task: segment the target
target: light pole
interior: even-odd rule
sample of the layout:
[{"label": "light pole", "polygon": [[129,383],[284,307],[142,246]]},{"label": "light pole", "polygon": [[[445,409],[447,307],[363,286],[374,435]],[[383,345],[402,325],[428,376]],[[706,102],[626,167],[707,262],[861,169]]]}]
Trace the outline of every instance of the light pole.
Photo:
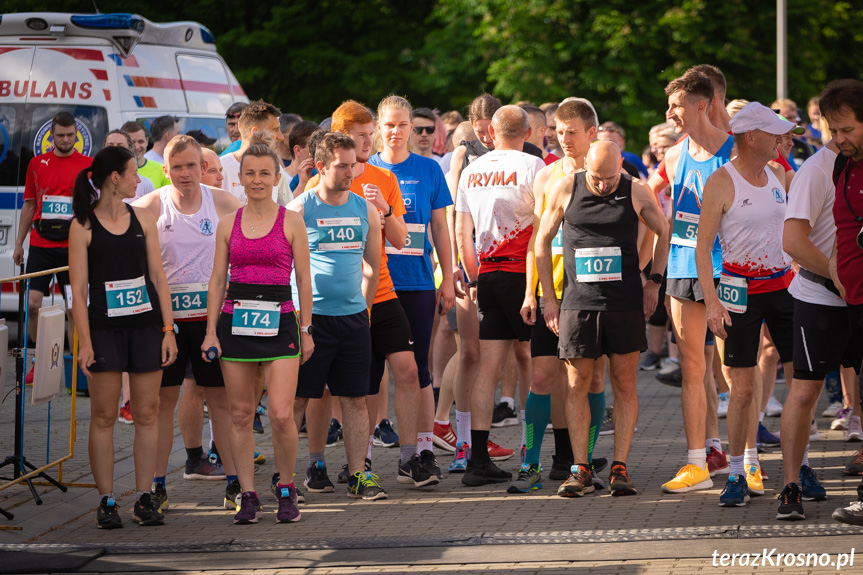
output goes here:
[{"label": "light pole", "polygon": [[782,99],[787,98],[788,87],[787,80],[787,11],[786,0],[777,0],[777,14],[776,19],[777,41],[777,47],[776,90],[777,99]]}]

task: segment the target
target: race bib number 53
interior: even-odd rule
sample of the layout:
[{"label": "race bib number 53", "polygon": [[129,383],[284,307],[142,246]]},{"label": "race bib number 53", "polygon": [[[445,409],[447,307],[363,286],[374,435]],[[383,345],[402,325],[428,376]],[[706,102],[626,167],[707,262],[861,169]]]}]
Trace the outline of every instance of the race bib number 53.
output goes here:
[{"label": "race bib number 53", "polygon": [[584,248],[575,250],[576,275],[579,282],[591,282],[622,281],[622,256],[620,247],[605,247],[603,248]]},{"label": "race bib number 53", "polygon": [[672,230],[672,236],[671,243],[677,245],[685,246],[695,248],[697,241],[697,233],[700,215],[679,211],[675,214],[675,218]]},{"label": "race bib number 53", "polygon": [[117,317],[138,314],[153,310],[148,293],[144,276],[135,279],[110,282],[105,283],[108,317]]}]

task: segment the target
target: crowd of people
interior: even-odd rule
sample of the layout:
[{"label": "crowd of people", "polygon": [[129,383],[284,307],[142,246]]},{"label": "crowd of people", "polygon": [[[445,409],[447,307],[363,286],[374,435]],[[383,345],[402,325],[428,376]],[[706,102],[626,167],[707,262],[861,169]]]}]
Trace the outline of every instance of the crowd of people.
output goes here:
[{"label": "crowd of people", "polygon": [[[30,162],[14,258],[20,264],[29,233],[28,273],[69,265],[57,281],[70,284],[80,366],[87,377],[91,400],[90,461],[100,498],[95,519],[99,528],[122,527],[113,492],[113,427],[134,421],[136,500],[131,517],[142,525],[162,525],[169,501],[166,480],[176,409],[187,456],[184,479],[225,480],[224,506],[239,524],[257,523],[263,514],[255,483],[255,432],[261,432],[265,392],[276,467],[268,487],[278,504],[276,522],[299,522],[305,495],[293,479],[300,432],[309,437],[304,491],[333,492],[324,449],[343,443],[347,462],[337,476],[351,498],[386,499],[382,470],[373,466],[373,446],[399,447],[396,481],[424,489],[443,481],[434,447],[454,454],[448,469],[468,487],[504,483],[509,494],[528,494],[543,487],[542,436],[551,425],[554,447],[548,474],[561,497],[581,497],[606,488],[616,497],[640,493],[627,462],[639,411],[637,371],[663,368],[657,378],[680,388],[687,463],[660,488],[668,494],[711,489],[716,475],[727,475],[718,505],[736,508],[765,493],[758,447],[782,444],[784,478],[776,519],[804,519],[803,500],[823,500],[827,493],[807,459],[817,401],[824,386],[841,371],[842,390],[830,389],[830,413],[848,429],[848,440],[861,440],[859,375],[863,350],[863,82],[837,79],[809,104],[806,124],[792,101],[726,103],[726,79],[715,66],[699,65],[667,84],[667,122],[653,127],[643,156],[627,152],[624,127],[600,120],[591,101],[574,96],[557,103],[504,105],[488,93],[475,98],[466,115],[413,107],[404,97],[388,96],[374,109],[347,99],[320,126],[261,101],[231,105],[225,116],[232,144],[219,157],[201,133],[178,134],[176,117],[166,116],[113,130],[93,159],[74,151],[75,118],[61,111],[51,124],[54,149]],[[779,361],[789,386],[778,437],[763,426]],[[520,451],[490,441],[491,428],[522,423]],[[863,526],[863,481],[856,501],[835,510],[834,520]],[[614,431],[612,460],[593,457],[598,434]],[[30,306],[37,309],[49,288],[48,277],[33,282]],[[863,448],[846,467],[847,475],[863,475]],[[209,413],[211,441],[206,453],[201,441],[204,409]],[[398,434],[387,416],[391,376]],[[519,453],[516,475],[497,465]],[[718,417],[727,417],[727,441],[720,437]],[[606,407],[606,373],[614,407]]]}]

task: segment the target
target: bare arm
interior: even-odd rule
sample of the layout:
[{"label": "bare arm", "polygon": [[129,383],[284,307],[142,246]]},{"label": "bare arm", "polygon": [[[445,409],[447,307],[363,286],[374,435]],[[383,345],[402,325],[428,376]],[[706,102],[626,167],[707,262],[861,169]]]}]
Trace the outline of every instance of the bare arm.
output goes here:
[{"label": "bare arm", "polygon": [[[162,315],[163,326],[169,326],[174,324],[170,293],[162,261],[158,237],[156,220],[147,209],[137,208],[135,212],[143,229],[146,243],[147,258],[150,278],[157,293]],[[176,335],[173,330],[164,332],[162,346],[162,368],[170,365],[177,359],[177,350]]]},{"label": "bare arm", "polygon": [[[478,268],[476,248],[472,238],[472,234],[474,229],[474,222],[470,212],[456,212],[456,237],[459,253],[467,278],[468,282],[475,282],[478,275]],[[472,299],[475,301],[475,288],[471,288],[469,292]]]},{"label": "bare arm", "polygon": [[[457,204],[458,190],[458,185],[466,151],[465,146],[460,146],[455,149],[451,158],[450,170],[446,175],[446,180],[453,202],[449,215],[449,234],[452,257],[451,268],[453,271],[453,280],[455,292],[458,298],[466,295],[459,285],[464,278],[462,273],[458,266],[458,258],[459,254],[456,237],[457,233],[456,222],[456,212],[455,205]],[[442,260],[440,264],[445,265]]]},{"label": "bare arm", "polygon": [[447,313],[454,304],[455,298],[452,268],[446,264],[452,257],[449,239],[449,228],[447,224],[446,208],[432,209],[430,224],[434,248],[437,252],[438,262],[445,262],[441,265],[442,281],[439,290],[439,296],[442,308],[442,313]]},{"label": "bare arm", "polygon": [[[221,346],[216,334],[217,323],[221,309],[225,300],[229,257],[229,242],[230,234],[234,224],[235,214],[220,220],[217,229],[213,269],[208,287],[207,310],[207,327],[206,336],[202,345],[203,353],[211,347],[217,347],[218,355],[221,356]],[[205,360],[209,360],[204,353]]]},{"label": "bare arm", "polygon": [[378,220],[378,213],[373,204],[367,201],[369,224],[369,231],[364,250],[363,259],[367,265],[363,265],[363,272],[362,291],[367,303],[367,307],[370,311],[376,295],[380,277],[381,255],[381,248],[382,236],[380,227],[376,223]]},{"label": "bare arm", "polygon": [[524,322],[530,325],[535,324],[537,307],[535,295],[538,282],[538,275],[536,269],[535,244],[543,211],[545,194],[552,168],[548,166],[538,172],[533,184],[534,202],[534,214],[532,232],[528,245],[526,257],[526,292],[520,314]]},{"label": "bare arm", "polygon": [[73,220],[70,227],[69,246],[69,275],[72,294],[72,313],[79,339],[78,362],[85,376],[91,377],[88,367],[95,362],[89,325],[88,306],[88,255],[87,251],[92,233],[79,224],[77,220]]},{"label": "bare arm", "polygon": [[36,201],[32,199],[27,199],[23,204],[20,210],[20,214],[18,230],[15,246],[13,252],[13,260],[16,265],[21,265],[23,262],[23,244],[31,228],[35,214],[35,209]]},{"label": "bare arm", "polygon": [[708,327],[718,336],[723,339],[727,336],[724,325],[731,325],[730,315],[720,302],[714,285],[712,251],[721,218],[733,202],[734,196],[733,182],[725,169],[721,168],[710,176],[705,184],[702,200],[702,207],[699,221],[697,242],[695,250],[696,265],[699,281],[703,291],[707,313]]},{"label": "bare arm", "polygon": [[[632,186],[634,207],[641,218],[651,233],[649,243],[653,244],[652,263],[650,274],[664,274],[667,263],[670,243],[670,227],[651,190],[645,185],[640,182],[633,181]],[[658,302],[658,294],[660,285],[652,281],[648,281],[644,287],[644,312],[646,317],[652,315]],[[656,237],[656,242],[651,241],[654,233]]]},{"label": "bare arm", "polygon": [[812,242],[809,237],[812,228],[808,220],[795,218],[784,221],[783,240],[783,250],[787,253],[804,268],[812,272],[825,277],[830,277],[829,260]]},{"label": "bare arm", "polygon": [[544,318],[549,329],[558,335],[559,306],[556,298],[553,277],[552,251],[551,244],[563,220],[565,207],[571,195],[573,176],[568,176],[557,180],[549,192],[546,209],[542,214],[534,247],[538,279],[542,287],[544,298]]},{"label": "bare arm", "polygon": [[[288,210],[285,215],[284,222],[284,232],[291,246],[297,286],[299,293],[300,308],[299,313],[301,326],[309,326],[312,320],[313,304],[310,269],[310,255],[307,232],[302,216],[292,210]],[[301,331],[300,335],[301,343],[301,363],[305,363],[311,356],[314,351],[314,343],[312,335]]]},{"label": "bare arm", "polygon": [[829,270],[829,274],[840,293],[840,295],[844,300],[845,294],[845,290],[838,276],[837,259],[837,241],[834,237],[834,242],[828,266]]}]

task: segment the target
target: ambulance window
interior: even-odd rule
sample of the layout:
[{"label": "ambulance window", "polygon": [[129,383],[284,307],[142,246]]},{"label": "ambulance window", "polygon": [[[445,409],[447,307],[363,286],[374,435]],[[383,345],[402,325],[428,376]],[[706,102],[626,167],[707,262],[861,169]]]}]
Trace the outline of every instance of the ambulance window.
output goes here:
[{"label": "ambulance window", "polygon": [[182,80],[189,113],[194,114],[222,114],[233,102],[229,81],[225,69],[220,60],[216,58],[182,54],[177,56],[177,62]]},{"label": "ambulance window", "polygon": [[[219,153],[227,147],[231,142],[227,130],[224,116],[215,118],[199,117],[180,117],[178,125],[179,130],[178,134],[185,135],[190,135],[196,139],[203,147],[208,147]],[[139,118],[136,120],[142,123],[149,130],[150,122],[155,118]]]},{"label": "ambulance window", "polygon": [[32,155],[28,154],[24,162],[20,161],[22,156],[20,146],[20,125],[15,122],[18,117],[18,110],[16,106],[0,105],[0,186],[12,186],[23,185],[25,176],[26,167]]},{"label": "ambulance window", "polygon": [[33,106],[29,133],[25,143],[34,154],[38,155],[49,151],[53,146],[50,134],[50,127],[53,116],[60,111],[69,111],[76,119],[78,130],[78,136],[74,147],[84,155],[94,156],[96,152],[102,148],[104,138],[108,130],[108,122],[106,110],[102,107],[66,105],[68,106],[45,105]]}]

